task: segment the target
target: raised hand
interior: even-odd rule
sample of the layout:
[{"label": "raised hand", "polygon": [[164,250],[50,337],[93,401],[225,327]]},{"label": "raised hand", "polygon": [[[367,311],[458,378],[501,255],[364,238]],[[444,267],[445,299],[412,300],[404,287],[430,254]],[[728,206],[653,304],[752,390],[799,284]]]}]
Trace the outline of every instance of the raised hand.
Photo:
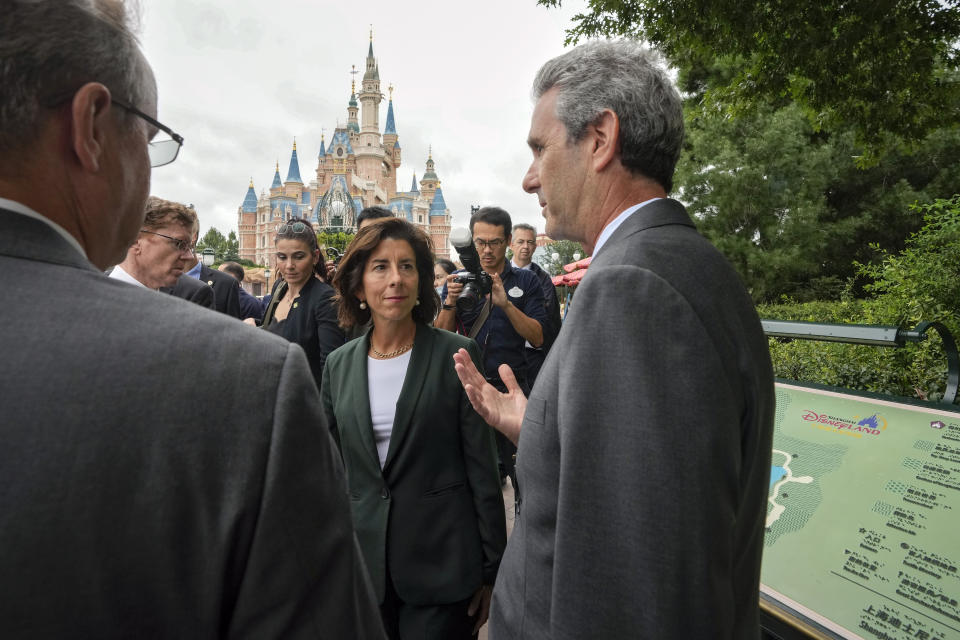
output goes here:
[{"label": "raised hand", "polygon": [[484,420],[502,433],[516,445],[518,441],[523,417],[526,408],[527,400],[508,365],[504,364],[499,367],[498,372],[507,389],[507,393],[502,393],[486,381],[473,362],[468,352],[463,348],[453,355],[457,374],[473,407]]}]

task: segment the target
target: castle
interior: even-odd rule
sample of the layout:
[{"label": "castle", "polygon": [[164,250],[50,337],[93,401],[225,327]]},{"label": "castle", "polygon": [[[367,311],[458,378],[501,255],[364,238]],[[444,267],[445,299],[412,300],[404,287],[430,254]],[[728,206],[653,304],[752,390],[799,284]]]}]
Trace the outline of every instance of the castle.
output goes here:
[{"label": "castle", "polygon": [[276,229],[292,216],[308,219],[319,230],[355,232],[357,215],[364,207],[378,205],[390,209],[394,214],[424,228],[430,236],[437,257],[449,258],[448,240],[451,215],[446,206],[431,151],[426,162],[426,170],[418,184],[415,174],[409,191],[397,191],[397,171],[401,164],[401,150],[396,129],[391,86],[385,126],[381,134],[379,120],[379,109],[382,98],[378,65],[373,53],[372,31],[359,95],[352,80],[346,124],[336,128],[328,146],[322,135],[315,178],[306,186],[301,178],[295,140],[285,181],[281,181],[278,162],[269,194],[263,191],[257,196],[252,179],[238,213],[239,256],[259,264],[273,266]]}]

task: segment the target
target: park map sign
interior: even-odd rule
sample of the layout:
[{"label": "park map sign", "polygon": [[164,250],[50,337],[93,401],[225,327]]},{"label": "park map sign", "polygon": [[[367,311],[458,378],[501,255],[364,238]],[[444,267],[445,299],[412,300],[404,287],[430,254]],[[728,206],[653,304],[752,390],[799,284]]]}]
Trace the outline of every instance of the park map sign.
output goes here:
[{"label": "park map sign", "polygon": [[760,597],[765,611],[779,610],[819,637],[876,640],[942,640],[960,637],[960,412],[948,406],[910,404],[777,382],[777,405]]}]

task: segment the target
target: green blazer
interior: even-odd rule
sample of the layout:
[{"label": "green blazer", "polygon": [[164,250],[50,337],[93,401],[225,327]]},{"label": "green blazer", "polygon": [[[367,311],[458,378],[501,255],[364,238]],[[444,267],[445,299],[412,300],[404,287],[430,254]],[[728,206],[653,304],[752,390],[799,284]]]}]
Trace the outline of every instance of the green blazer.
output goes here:
[{"label": "green blazer", "polygon": [[322,379],[321,397],[334,440],[338,443],[347,473],[351,512],[362,552],[379,602],[383,602],[387,561],[396,592],[403,601],[415,605],[445,604],[467,599],[482,585],[493,585],[506,542],[505,514],[497,466],[493,431],[472,408],[456,375],[452,354],[465,347],[480,367],[480,353],[473,339],[424,325],[418,325],[414,346],[398,403],[387,456],[381,471],[371,423],[367,375],[369,333],[350,342],[328,355]]}]

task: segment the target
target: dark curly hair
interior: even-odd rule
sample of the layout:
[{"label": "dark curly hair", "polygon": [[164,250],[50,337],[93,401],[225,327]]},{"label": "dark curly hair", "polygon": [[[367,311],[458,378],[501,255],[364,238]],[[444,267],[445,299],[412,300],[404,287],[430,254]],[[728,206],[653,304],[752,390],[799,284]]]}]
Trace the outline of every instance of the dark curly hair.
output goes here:
[{"label": "dark curly hair", "polygon": [[360,302],[356,295],[363,288],[363,276],[370,256],[384,239],[404,240],[409,244],[414,252],[418,277],[418,297],[420,304],[413,307],[412,316],[417,323],[427,324],[433,322],[439,310],[440,300],[433,287],[434,271],[433,253],[430,239],[424,231],[403,219],[393,217],[375,220],[358,232],[346,250],[332,282],[333,287],[337,290],[338,314],[339,323],[345,328],[364,324],[370,320],[370,309],[360,309]]}]

